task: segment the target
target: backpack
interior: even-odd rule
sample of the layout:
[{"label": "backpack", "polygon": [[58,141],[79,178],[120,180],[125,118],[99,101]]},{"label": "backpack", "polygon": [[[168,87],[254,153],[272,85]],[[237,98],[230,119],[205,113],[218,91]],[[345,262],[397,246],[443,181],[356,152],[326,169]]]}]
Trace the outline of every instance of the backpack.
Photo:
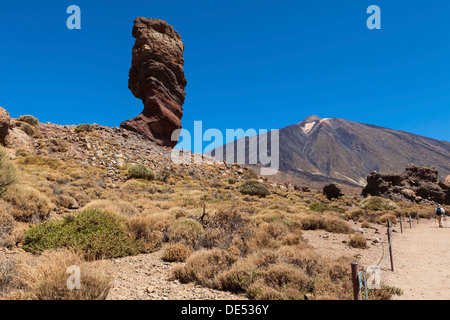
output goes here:
[{"label": "backpack", "polygon": [[442,215],[442,211],[440,207],[439,207],[437,208],[436,209],[436,214],[438,215]]}]

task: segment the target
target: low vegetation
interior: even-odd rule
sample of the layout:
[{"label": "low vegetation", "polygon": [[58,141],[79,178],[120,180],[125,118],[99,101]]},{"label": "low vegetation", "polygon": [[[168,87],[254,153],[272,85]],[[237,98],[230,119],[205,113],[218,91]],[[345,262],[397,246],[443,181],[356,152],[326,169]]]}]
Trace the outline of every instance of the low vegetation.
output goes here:
[{"label": "low vegetation", "polygon": [[154,180],[155,178],[155,173],[150,169],[144,165],[142,164],[134,164],[134,165],[129,166],[127,171],[129,178],[133,179]]},{"label": "low vegetation", "polygon": [[379,197],[373,196],[374,197],[369,197],[363,200],[360,205],[361,208],[375,211],[388,210],[393,210],[398,209],[398,205],[396,205],[393,201]]},{"label": "low vegetation", "polygon": [[140,251],[140,247],[136,240],[130,237],[123,218],[119,216],[105,212],[96,210],[86,210],[79,213],[67,216],[62,219],[54,220],[35,225],[25,232],[25,237],[23,248],[27,251],[33,253],[41,253],[46,250],[62,248],[69,248],[83,255],[85,259],[90,260],[119,257],[138,254]]},{"label": "low vegetation", "polygon": [[[13,259],[5,260],[0,260],[0,299],[17,300],[105,300],[111,287],[111,280],[106,270],[101,264],[93,265],[86,262],[77,254],[73,251],[65,249],[63,250],[50,251],[44,252],[40,257],[29,257],[27,260],[18,262]],[[70,266],[75,266],[79,268],[80,282],[80,287],[75,290],[69,289],[67,284],[69,275],[67,271]],[[20,277],[15,276],[20,273]]]},{"label": "low vegetation", "polygon": [[254,180],[247,180],[240,185],[239,190],[242,194],[250,195],[254,196],[263,197],[270,195],[270,192],[266,185],[258,181]]},{"label": "low vegetation", "polygon": [[1,147],[0,148],[0,194],[4,193],[8,187],[17,182],[18,181],[18,177],[16,168],[14,164],[9,158],[9,156],[5,148]]},{"label": "low vegetation", "polygon": [[[395,223],[399,216],[428,217],[427,206],[395,203],[374,197],[363,200],[357,197],[343,197],[329,201],[321,192],[308,192],[269,183],[259,178],[255,172],[238,165],[224,166],[220,165],[183,167],[165,162],[149,161],[144,157],[133,159],[126,154],[128,163],[112,163],[95,153],[97,164],[92,164],[94,156],[91,149],[97,142],[97,151],[115,142],[104,140],[90,124],[67,129],[88,151],[84,162],[68,157],[65,153],[71,148],[61,139],[35,139],[39,149],[39,154],[19,149],[13,162],[5,150],[0,148],[0,246],[12,249],[19,247],[26,251],[27,259],[9,259],[0,261],[0,298],[11,299],[105,299],[111,284],[102,265],[102,260],[159,251],[164,261],[173,263],[171,277],[185,283],[190,282],[215,289],[245,294],[250,299],[352,299],[349,264],[353,257],[323,257],[305,241],[305,234],[310,230],[340,234],[352,248],[364,248],[368,241],[354,232],[353,225],[357,220],[367,229],[376,224]],[[67,279],[64,266],[79,264],[88,286],[85,290],[69,292],[60,286],[63,276]],[[370,292],[372,299],[386,299],[399,292],[393,288],[386,287],[378,292]],[[39,129],[46,136],[45,125],[41,124]]]}]

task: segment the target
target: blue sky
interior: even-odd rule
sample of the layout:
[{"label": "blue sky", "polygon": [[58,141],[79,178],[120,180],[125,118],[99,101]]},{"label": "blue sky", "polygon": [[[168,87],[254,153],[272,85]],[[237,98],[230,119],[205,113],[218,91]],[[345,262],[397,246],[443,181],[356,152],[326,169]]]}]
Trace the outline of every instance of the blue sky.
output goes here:
[{"label": "blue sky", "polygon": [[[186,101],[184,107],[183,127],[192,131],[194,121],[203,121],[203,128],[234,129],[276,129],[299,122],[308,116],[334,117],[406,131],[436,139],[450,141],[450,1],[357,0],[335,1],[286,1],[233,1],[136,1],[48,0],[44,1],[1,1],[0,6],[0,105],[16,117],[25,114],[35,115],[40,121],[62,124],[97,123],[102,125],[115,126],[139,114],[143,110],[142,102],[134,97],[128,88],[128,75],[134,38],[130,35],[134,19],[139,16],[165,20],[179,32],[185,44],[185,75],[188,81]],[[82,30],[67,30],[67,7],[73,3],[81,8]],[[381,30],[368,30],[366,8],[373,3],[381,8]]]}]

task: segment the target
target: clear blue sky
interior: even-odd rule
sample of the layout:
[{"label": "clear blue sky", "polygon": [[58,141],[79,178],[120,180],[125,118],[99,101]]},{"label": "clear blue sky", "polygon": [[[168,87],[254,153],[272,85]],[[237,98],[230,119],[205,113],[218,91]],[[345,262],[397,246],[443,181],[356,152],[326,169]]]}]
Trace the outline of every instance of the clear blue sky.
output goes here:
[{"label": "clear blue sky", "polygon": [[[141,16],[166,20],[180,33],[185,44],[185,74],[188,81],[186,101],[184,107],[183,127],[192,130],[194,120],[202,120],[204,128],[232,129],[236,128],[275,129],[299,122],[308,116],[335,117],[402,130],[450,142],[450,1],[361,0],[329,1],[320,0],[234,1],[155,1],[151,0],[139,1],[48,0],[44,1],[0,1],[0,105],[9,111],[13,117],[25,114],[35,115],[40,121],[62,124],[94,123],[118,127],[121,122],[137,115],[142,111],[142,102],[134,97],[127,87],[133,41],[131,33],[134,18]],[[67,7],[73,4],[81,6],[82,30],[67,30]],[[373,3],[381,8],[382,30],[368,30],[366,8]]]}]

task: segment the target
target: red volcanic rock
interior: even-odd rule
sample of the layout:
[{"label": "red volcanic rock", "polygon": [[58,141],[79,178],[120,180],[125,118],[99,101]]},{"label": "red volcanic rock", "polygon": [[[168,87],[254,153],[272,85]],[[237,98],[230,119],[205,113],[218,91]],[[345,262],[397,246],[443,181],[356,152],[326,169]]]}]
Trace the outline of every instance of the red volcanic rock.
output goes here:
[{"label": "red volcanic rock", "polygon": [[173,131],[181,128],[182,108],[185,98],[185,93],[184,89],[187,84],[183,71],[184,60],[183,56],[184,45],[180,36],[169,24],[161,20],[138,17],[134,22],[132,34],[136,39],[132,54],[132,65],[129,72],[129,88],[135,96],[143,101],[144,109],[140,115],[121,124],[123,128],[144,134],[151,140],[160,145],[174,147],[178,142],[171,139]]}]

